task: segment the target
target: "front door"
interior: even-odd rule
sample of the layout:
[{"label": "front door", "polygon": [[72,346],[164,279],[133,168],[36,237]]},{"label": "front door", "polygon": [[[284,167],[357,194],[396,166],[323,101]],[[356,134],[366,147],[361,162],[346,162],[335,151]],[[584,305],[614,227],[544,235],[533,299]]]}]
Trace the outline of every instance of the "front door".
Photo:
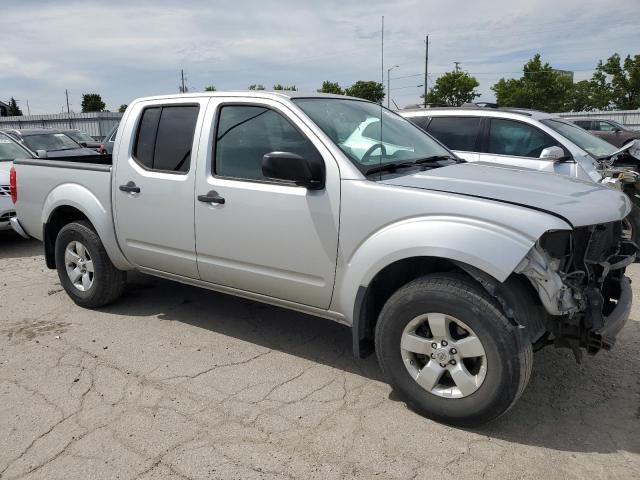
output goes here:
[{"label": "front door", "polygon": [[120,245],[129,261],[138,266],[193,278],[198,278],[195,251],[194,200],[195,159],[198,148],[200,127],[208,99],[191,99],[187,102],[170,100],[161,103],[147,102],[138,105],[127,117],[116,153],[113,196],[116,230]]},{"label": "front door", "polygon": [[[339,219],[340,183],[336,162],[327,149],[307,126],[286,106],[275,101],[258,99],[250,102],[216,98],[211,101],[207,114],[207,124],[216,125],[209,137],[207,171],[199,174],[196,183],[196,192],[200,199],[195,204],[196,245],[199,271],[202,279],[212,283],[320,308],[329,308],[336,267]],[[263,155],[273,151],[287,151],[303,156],[322,156],[326,171],[326,187],[322,190],[311,190],[289,183],[266,178],[262,173],[261,164]]]}]

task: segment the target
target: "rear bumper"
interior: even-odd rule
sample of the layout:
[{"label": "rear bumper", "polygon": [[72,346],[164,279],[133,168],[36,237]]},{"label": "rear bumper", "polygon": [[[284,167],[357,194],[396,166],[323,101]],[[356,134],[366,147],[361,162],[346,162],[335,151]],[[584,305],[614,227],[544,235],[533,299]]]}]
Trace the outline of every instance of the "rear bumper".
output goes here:
[{"label": "rear bumper", "polygon": [[633,296],[630,279],[624,275],[620,282],[620,294],[615,309],[606,317],[604,326],[595,332],[602,337],[603,346],[606,348],[611,348],[615,342],[616,337],[626,323],[629,317],[632,305],[632,298]]},{"label": "rear bumper", "polygon": [[26,239],[27,239],[31,238],[29,236],[23,228],[17,218],[15,216],[10,219],[11,228],[17,233],[21,236]]}]

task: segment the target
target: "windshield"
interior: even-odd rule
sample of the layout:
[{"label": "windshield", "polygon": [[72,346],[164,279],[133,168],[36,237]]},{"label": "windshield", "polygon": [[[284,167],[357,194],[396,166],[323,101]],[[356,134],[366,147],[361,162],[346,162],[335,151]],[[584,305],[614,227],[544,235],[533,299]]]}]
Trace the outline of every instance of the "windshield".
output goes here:
[{"label": "windshield", "polygon": [[11,140],[0,135],[0,162],[7,161],[12,161],[17,158],[25,158],[29,156],[24,150]]},{"label": "windshield", "polygon": [[67,131],[66,134],[67,135],[77,142],[95,142],[95,141],[91,136],[84,132],[78,131]]},{"label": "windshield", "polygon": [[551,128],[568,139],[579,147],[586,151],[592,156],[596,158],[610,156],[616,151],[616,147],[601,139],[589,133],[583,129],[571,123],[562,120],[550,119],[545,120],[541,120],[542,123]]},{"label": "windshield", "polygon": [[82,148],[77,143],[65,134],[61,133],[48,133],[44,134],[28,135],[24,136],[24,143],[33,151],[39,150],[54,151],[68,150]]},{"label": "windshield", "polygon": [[293,100],[344,153],[361,171],[365,172],[374,166],[400,162],[410,162],[434,156],[455,157],[452,153],[410,122],[388,110],[378,105],[364,101],[320,98],[301,98]]}]

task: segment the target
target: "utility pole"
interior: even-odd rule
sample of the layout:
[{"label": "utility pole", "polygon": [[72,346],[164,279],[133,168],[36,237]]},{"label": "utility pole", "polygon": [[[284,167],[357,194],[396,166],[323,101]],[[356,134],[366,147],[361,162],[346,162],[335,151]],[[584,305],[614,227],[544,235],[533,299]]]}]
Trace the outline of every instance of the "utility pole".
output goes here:
[{"label": "utility pole", "polygon": [[30,111],[28,99],[27,98],[26,103],[28,114],[30,117]]},{"label": "utility pole", "polygon": [[381,82],[383,86],[384,84],[384,16],[382,16],[381,37]]},{"label": "utility pole", "polygon": [[428,82],[428,65],[429,43],[429,34],[428,36],[427,34],[425,44],[426,42],[425,57],[425,64],[424,87],[424,100],[423,105],[426,109],[427,104]]},{"label": "utility pole", "polygon": [[68,91],[69,90],[65,89],[66,100],[66,104],[67,108],[68,118],[69,128],[72,128],[72,124],[70,114],[69,99],[68,95]]},{"label": "utility pole", "polygon": [[182,93],[186,93],[184,76],[184,72],[182,68],[181,70],[181,85],[180,92]]},{"label": "utility pole", "polygon": [[457,74],[460,70],[460,64],[461,62],[454,61],[453,63],[455,64],[455,71]]}]

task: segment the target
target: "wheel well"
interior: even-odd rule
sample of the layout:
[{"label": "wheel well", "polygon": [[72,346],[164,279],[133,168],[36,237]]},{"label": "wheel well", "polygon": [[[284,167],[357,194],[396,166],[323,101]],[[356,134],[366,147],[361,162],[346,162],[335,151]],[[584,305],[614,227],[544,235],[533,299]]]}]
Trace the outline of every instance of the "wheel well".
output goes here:
[{"label": "wheel well", "polygon": [[80,220],[88,220],[85,214],[76,208],[69,206],[62,206],[55,209],[50,215],[48,220],[43,227],[43,238],[46,264],[49,269],[56,269],[55,260],[55,244],[58,233],[64,226],[72,222]]},{"label": "wheel well", "polygon": [[375,329],[379,314],[387,300],[400,288],[415,279],[430,273],[439,273],[455,271],[466,274],[455,262],[446,259],[431,257],[411,257],[394,262],[378,272],[367,287],[361,287],[357,294],[354,312],[353,337],[354,355],[363,358],[373,352],[374,347]]},{"label": "wheel well", "polygon": [[368,287],[361,287],[356,298],[353,321],[353,347],[356,357],[364,358],[373,352],[376,326],[380,312],[387,301],[398,289],[415,279],[428,274],[436,273],[455,272],[466,276],[479,284],[493,297],[512,323],[526,327],[532,344],[544,334],[547,315],[535,290],[528,280],[521,275],[513,274],[504,282],[500,282],[487,274],[473,267],[447,259],[431,257],[412,257],[392,263],[380,271],[370,283]]}]

